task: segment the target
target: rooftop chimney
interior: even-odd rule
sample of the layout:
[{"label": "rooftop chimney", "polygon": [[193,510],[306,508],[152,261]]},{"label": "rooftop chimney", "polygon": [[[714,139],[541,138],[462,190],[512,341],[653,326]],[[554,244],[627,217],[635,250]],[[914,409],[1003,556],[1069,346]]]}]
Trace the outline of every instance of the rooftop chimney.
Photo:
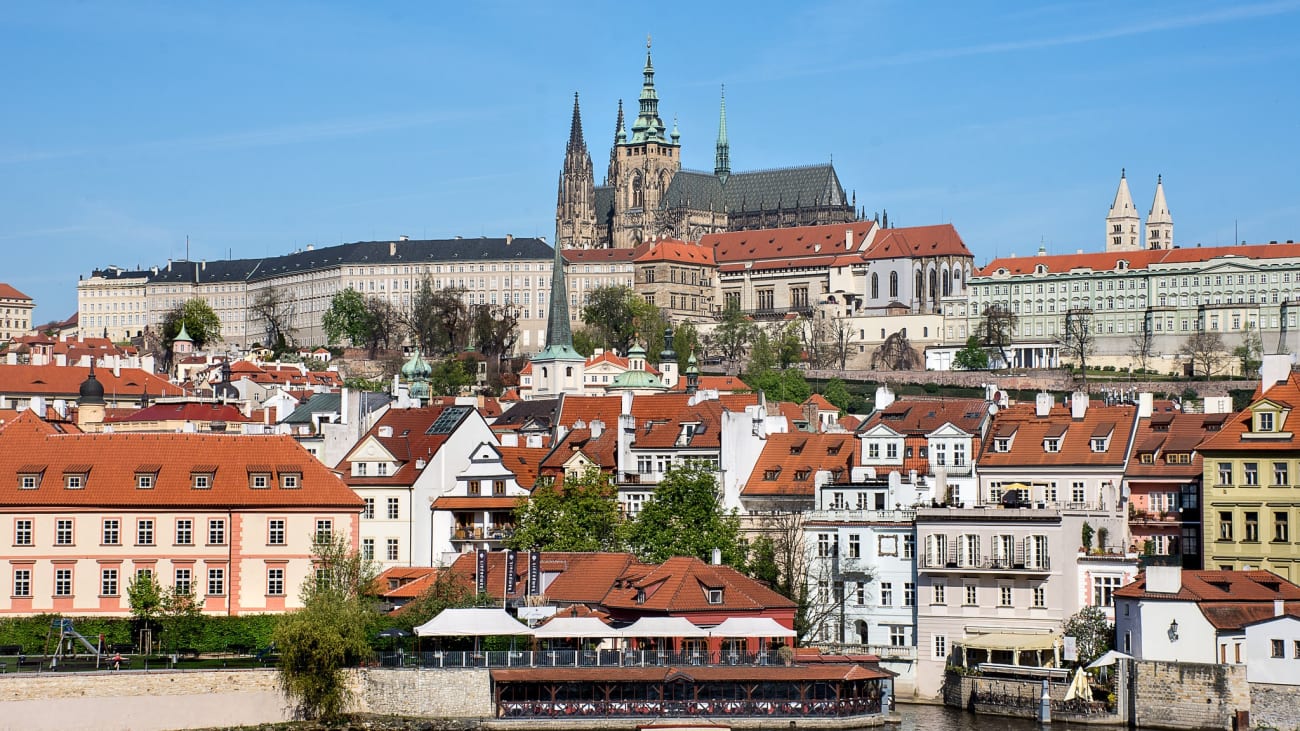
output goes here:
[{"label": "rooftop chimney", "polygon": [[712,565],[722,565],[722,552],[720,548],[714,548],[712,552]]},{"label": "rooftop chimney", "polygon": [[595,419],[590,422],[589,427],[591,438],[596,439],[600,437],[605,427],[603,421]]},{"label": "rooftop chimney", "polygon": [[1071,417],[1075,420],[1081,420],[1085,417],[1089,404],[1089,398],[1088,394],[1081,392],[1074,392],[1071,398]]},{"label": "rooftop chimney", "polygon": [[519,447],[519,435],[516,433],[506,433],[501,435],[500,442],[502,447]]},{"label": "rooftop chimney", "polygon": [[511,234],[506,234],[505,239],[506,244],[509,245],[512,243],[513,239],[513,235]]},{"label": "rooftop chimney", "polygon": [[1036,417],[1042,418],[1049,415],[1053,404],[1053,398],[1052,394],[1045,392],[1040,392],[1036,397],[1036,407],[1035,411]]},{"label": "rooftop chimney", "polygon": [[848,228],[845,232],[846,251],[853,251],[853,228]]},{"label": "rooftop chimney", "polygon": [[400,235],[399,237],[399,241],[409,241],[409,236],[407,235]]},{"label": "rooftop chimney", "polygon": [[1292,356],[1288,354],[1267,354],[1262,356],[1262,363],[1260,372],[1262,389],[1266,391],[1275,384],[1286,381],[1290,374],[1292,366]]},{"label": "rooftop chimney", "polygon": [[1285,615],[1285,602],[1283,598],[1274,599],[1274,617]]},{"label": "rooftop chimney", "polygon": [[1146,591],[1151,593],[1176,594],[1181,590],[1181,566],[1159,566],[1153,565],[1146,568]]},{"label": "rooftop chimney", "polygon": [[390,256],[396,256],[396,242],[390,242],[389,250]]},{"label": "rooftop chimney", "polygon": [[888,386],[883,385],[876,388],[874,406],[877,411],[883,410],[894,403],[895,399],[895,395]]},{"label": "rooftop chimney", "polygon": [[1143,392],[1138,395],[1138,418],[1147,418],[1152,416],[1153,412],[1153,394],[1149,392]]}]

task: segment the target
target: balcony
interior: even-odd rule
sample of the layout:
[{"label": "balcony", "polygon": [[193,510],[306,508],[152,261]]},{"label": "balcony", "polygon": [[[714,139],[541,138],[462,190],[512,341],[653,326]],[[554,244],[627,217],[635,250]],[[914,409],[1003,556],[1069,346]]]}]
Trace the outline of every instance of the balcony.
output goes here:
[{"label": "balcony", "polygon": [[923,522],[931,521],[938,522],[1038,522],[1059,523],[1061,519],[1061,510],[1068,509],[1065,504],[1053,503],[1038,503],[1031,506],[1013,508],[999,505],[991,505],[964,507],[945,507],[921,508],[917,510],[917,520]]},{"label": "balcony", "polygon": [[804,515],[806,521],[849,522],[865,521],[870,522],[889,522],[910,523],[915,520],[917,511],[913,509],[883,510],[850,509],[846,506],[841,509],[832,504],[828,509],[809,511]]},{"label": "balcony", "polygon": [[[742,314],[746,315],[755,320],[783,320],[789,314],[794,314],[805,317],[811,317],[814,307],[810,304],[787,307],[775,307],[741,310]],[[720,320],[723,312],[719,311],[716,316]]]},{"label": "balcony", "polygon": [[930,468],[932,473],[942,470],[948,477],[957,476],[968,476],[972,474],[973,466],[969,461],[962,464],[942,464],[931,461]]},{"label": "balcony", "polygon": [[955,549],[950,549],[946,555],[937,557],[923,554],[917,556],[918,570],[933,573],[980,573],[984,572],[997,573],[1018,572],[1034,574],[1043,574],[1050,573],[1050,556],[1045,553],[1034,561],[1027,561],[1022,546],[1018,546],[1014,556],[998,558],[983,556],[961,560]]},{"label": "balcony", "polygon": [[452,531],[451,540],[453,544],[468,542],[499,542],[504,541],[512,537],[514,532],[513,526],[505,526],[459,525]]}]

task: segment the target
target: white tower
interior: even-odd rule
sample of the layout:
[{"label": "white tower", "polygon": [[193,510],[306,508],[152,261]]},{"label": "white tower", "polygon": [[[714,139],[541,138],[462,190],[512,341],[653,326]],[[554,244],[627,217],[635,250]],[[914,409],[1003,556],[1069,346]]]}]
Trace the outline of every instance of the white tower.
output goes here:
[{"label": "white tower", "polygon": [[1153,202],[1146,221],[1146,244],[1148,249],[1173,249],[1173,222],[1168,209],[1162,182],[1162,176],[1158,175],[1157,186]]},{"label": "white tower", "polygon": [[1107,235],[1106,242],[1106,251],[1124,251],[1139,250],[1141,246],[1140,218],[1133,203],[1126,179],[1125,171],[1122,169],[1120,182],[1113,202],[1106,220]]}]

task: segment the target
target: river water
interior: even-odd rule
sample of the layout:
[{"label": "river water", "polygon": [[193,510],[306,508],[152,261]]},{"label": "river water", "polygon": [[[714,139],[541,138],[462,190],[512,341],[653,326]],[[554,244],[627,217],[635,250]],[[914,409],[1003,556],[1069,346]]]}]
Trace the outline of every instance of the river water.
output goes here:
[{"label": "river water", "polygon": [[1057,722],[1046,728],[1029,719],[974,714],[961,709],[932,705],[921,705],[898,703],[895,708],[895,713],[901,718],[900,731],[1038,731],[1047,728],[1056,730],[1074,728],[1103,729],[1107,727],[1088,726],[1072,726]]}]

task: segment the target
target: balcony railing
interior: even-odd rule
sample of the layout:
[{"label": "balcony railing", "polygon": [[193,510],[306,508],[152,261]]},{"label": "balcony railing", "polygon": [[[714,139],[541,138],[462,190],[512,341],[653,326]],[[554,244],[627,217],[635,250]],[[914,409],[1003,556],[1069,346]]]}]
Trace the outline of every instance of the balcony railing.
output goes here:
[{"label": "balcony railing", "polygon": [[514,532],[513,528],[493,527],[484,528],[479,526],[472,527],[459,527],[452,532],[451,542],[472,541],[502,541],[511,538]]},{"label": "balcony railing", "polygon": [[881,510],[850,509],[847,505],[841,508],[833,504],[824,509],[805,512],[805,520],[818,521],[816,520],[891,522],[911,522],[915,520],[917,511],[913,509]]},{"label": "balcony railing", "polygon": [[380,658],[383,665],[397,667],[441,668],[574,667],[716,666],[762,666],[784,664],[775,650],[757,653],[723,651],[719,652],[677,652],[602,650],[546,650],[542,651],[436,651],[386,653]]},{"label": "balcony railing", "polygon": [[1034,573],[1050,571],[1050,557],[1046,553],[1035,560],[1027,560],[1022,551],[1018,551],[1011,557],[992,557],[988,556],[970,557],[961,557],[951,549],[946,555],[938,556],[922,554],[918,556],[918,568],[922,570],[944,572],[952,571],[956,572],[983,571],[1011,572],[1018,571]]},{"label": "balcony railing", "polygon": [[815,645],[824,652],[835,654],[852,655],[869,654],[888,660],[903,660],[914,661],[917,657],[917,648],[913,645],[871,644],[843,643],[819,643]]},{"label": "balcony railing", "polygon": [[930,466],[932,473],[940,470],[944,471],[947,476],[967,476],[971,474],[974,466],[969,462],[961,464],[941,464],[931,461]]}]

